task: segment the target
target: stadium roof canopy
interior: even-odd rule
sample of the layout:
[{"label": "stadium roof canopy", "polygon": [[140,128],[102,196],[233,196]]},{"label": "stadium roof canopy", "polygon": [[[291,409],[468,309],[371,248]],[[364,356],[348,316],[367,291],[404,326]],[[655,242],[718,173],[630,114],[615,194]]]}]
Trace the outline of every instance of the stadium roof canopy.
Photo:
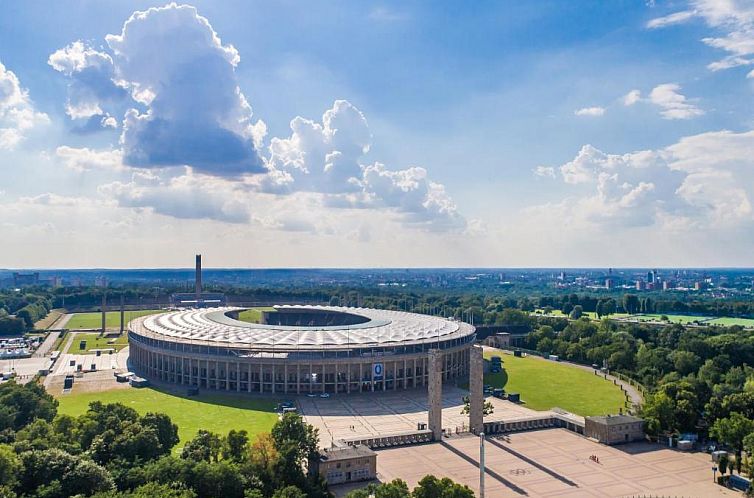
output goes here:
[{"label": "stadium roof canopy", "polygon": [[258,324],[233,319],[227,314],[246,309],[233,307],[180,310],[137,318],[130,325],[131,329],[141,334],[145,333],[157,339],[185,342],[210,342],[222,346],[276,348],[290,349],[300,347],[308,349],[335,347],[379,347],[423,344],[466,338],[474,333],[474,327],[464,322],[427,315],[398,311],[327,306],[276,306],[281,311],[305,313],[309,311],[314,312],[345,313],[362,317],[365,321],[352,325],[306,326]]}]

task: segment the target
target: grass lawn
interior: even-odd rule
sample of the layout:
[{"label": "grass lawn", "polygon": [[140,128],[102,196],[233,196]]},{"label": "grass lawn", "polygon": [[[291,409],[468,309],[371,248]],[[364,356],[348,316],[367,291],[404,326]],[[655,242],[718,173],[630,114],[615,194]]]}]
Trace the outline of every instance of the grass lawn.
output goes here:
[{"label": "grass lawn", "polygon": [[255,307],[257,308],[252,308],[239,312],[239,320],[252,323],[260,323],[262,316],[262,311],[275,311],[275,308],[271,307]]},{"label": "grass lawn", "polygon": [[738,325],[747,328],[754,328],[754,319],[748,318],[730,318],[727,317],[723,318],[718,318],[714,319],[704,322],[704,324],[730,326]]},{"label": "grass lawn", "polygon": [[[76,313],[71,317],[66,326],[69,329],[97,329],[101,328],[101,313],[96,312],[90,313]],[[119,328],[120,324],[120,311],[110,311],[106,313],[106,328]],[[124,316],[126,323],[131,320],[141,316],[159,313],[166,310],[140,310],[136,311],[125,311]]]},{"label": "grass lawn", "polygon": [[548,410],[554,407],[559,407],[582,416],[612,414],[617,414],[620,408],[624,408],[625,397],[619,387],[601,377],[595,375],[589,371],[565,364],[533,357],[518,358],[511,354],[497,353],[485,351],[485,359],[496,354],[502,357],[504,370],[501,374],[485,374],[485,383],[498,387],[505,387],[506,392],[518,392],[527,407],[537,410]]},{"label": "grass lawn", "polygon": [[[119,351],[128,345],[128,337],[126,333],[116,337],[103,337],[98,333],[77,333],[73,338],[67,352],[73,354],[78,354],[87,353],[94,349],[98,349],[113,348],[117,351]],[[86,346],[84,351],[79,349],[80,340],[86,340]]]},{"label": "grass lawn", "polygon": [[58,397],[59,403],[58,413],[77,416],[86,412],[91,401],[100,401],[107,403],[121,403],[135,409],[142,415],[148,412],[159,412],[167,414],[179,428],[180,441],[175,449],[179,451],[201,428],[225,435],[230,429],[247,430],[251,436],[261,432],[269,432],[277,419],[274,409],[279,400],[269,398],[256,398],[215,394],[204,394],[188,398],[152,388],[131,388],[92,393],[76,394],[75,390],[71,393]]},{"label": "grass lawn", "polygon": [[[684,315],[666,314],[670,323],[687,324],[695,322],[705,322],[711,318],[707,316],[691,315]],[[640,315],[629,316],[629,319],[645,322],[661,322],[662,314],[644,314]]]}]

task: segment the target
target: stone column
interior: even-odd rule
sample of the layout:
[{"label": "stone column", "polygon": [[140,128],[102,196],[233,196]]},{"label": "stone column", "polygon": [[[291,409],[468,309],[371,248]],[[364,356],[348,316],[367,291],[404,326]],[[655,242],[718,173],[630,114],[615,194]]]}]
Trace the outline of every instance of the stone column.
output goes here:
[{"label": "stone column", "polygon": [[432,432],[432,436],[435,441],[441,441],[442,435],[442,351],[434,349],[429,352],[428,385],[428,428]]},{"label": "stone column", "polygon": [[469,380],[470,399],[469,426],[472,433],[477,435],[483,431],[483,406],[484,402],[483,389],[483,351],[482,346],[471,346],[470,353]]}]

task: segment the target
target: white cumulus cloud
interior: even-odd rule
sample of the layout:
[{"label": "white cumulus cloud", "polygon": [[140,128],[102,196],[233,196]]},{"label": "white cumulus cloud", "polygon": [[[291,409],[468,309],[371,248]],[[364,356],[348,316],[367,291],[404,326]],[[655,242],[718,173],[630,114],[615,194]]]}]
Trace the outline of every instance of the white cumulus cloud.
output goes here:
[{"label": "white cumulus cloud", "polygon": [[681,88],[678,84],[672,83],[658,85],[649,93],[649,101],[661,108],[660,114],[666,119],[672,120],[679,119],[689,119],[703,115],[704,111],[692,103],[683,95],[679,92]]},{"label": "white cumulus cloud", "polygon": [[622,101],[625,106],[631,106],[641,101],[641,92],[637,89],[633,89],[623,96]]},{"label": "white cumulus cloud", "polygon": [[126,94],[130,106],[122,120],[123,131],[120,138],[125,164],[143,168],[160,168],[187,165],[202,173],[225,177],[264,172],[263,161],[256,152],[267,130],[263,122],[252,122],[252,109],[238,86],[235,69],[241,58],[233,45],[224,45],[207,19],[199,15],[193,6],[173,4],[136,12],[124,23],[121,33],[108,35],[105,40],[110,53],[93,49],[79,40],[53,53],[49,59],[50,65],[71,79],[67,111],[72,118],[102,117],[96,124],[111,128],[118,125],[118,119],[105,112],[105,102],[116,100]]},{"label": "white cumulus cloud", "polygon": [[578,109],[573,113],[577,116],[581,116],[598,117],[604,115],[606,110],[604,107],[596,106],[588,107]]},{"label": "white cumulus cloud", "polygon": [[23,140],[26,132],[38,125],[48,123],[49,119],[47,115],[36,110],[33,105],[28,95],[28,91],[21,87],[20,81],[14,72],[8,69],[0,61],[0,150],[10,150]]},{"label": "white cumulus cloud", "polygon": [[182,219],[207,219],[231,223],[247,223],[250,219],[250,211],[244,195],[233,183],[217,177],[187,173],[165,179],[148,172],[136,172],[129,183],[116,181],[99,187],[100,194],[108,198],[117,201],[120,206],[149,209],[156,213]]},{"label": "white cumulus cloud", "polygon": [[325,205],[337,208],[385,208],[398,213],[402,222],[429,230],[459,229],[465,227],[465,222],[443,185],[429,180],[426,168],[412,167],[401,170],[393,170],[380,163],[365,164],[361,161],[370,148],[372,138],[366,118],[357,108],[347,101],[339,99],[323,115],[321,123],[298,116],[290,122],[291,134],[288,138],[272,138],[270,146],[269,172],[258,182],[258,188],[265,192],[286,193],[301,191],[325,194]]},{"label": "white cumulus cloud", "polygon": [[112,122],[107,121],[109,115],[103,110],[102,106],[108,107],[114,103],[123,101],[127,96],[126,90],[114,82],[114,67],[112,58],[109,54],[94,49],[81,41],[76,41],[50,55],[47,63],[57,71],[64,74],[70,78],[68,90],[68,101],[66,107],[66,113],[73,119],[87,119],[93,117],[98,117],[98,123],[102,126],[111,126]]}]

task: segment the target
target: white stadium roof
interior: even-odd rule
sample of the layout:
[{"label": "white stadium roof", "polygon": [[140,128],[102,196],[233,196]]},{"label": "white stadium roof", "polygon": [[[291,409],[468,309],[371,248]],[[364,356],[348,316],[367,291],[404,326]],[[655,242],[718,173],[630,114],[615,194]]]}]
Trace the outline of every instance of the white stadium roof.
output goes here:
[{"label": "white stadium roof", "polygon": [[367,321],[353,325],[321,326],[295,326],[258,324],[240,321],[229,317],[226,313],[247,309],[232,307],[180,310],[142,317],[132,320],[129,326],[134,332],[167,341],[212,343],[218,346],[250,348],[313,349],[323,348],[388,347],[436,342],[464,338],[474,333],[474,327],[464,322],[427,315],[398,311],[327,306],[276,306],[280,310],[341,312],[364,317]]}]

